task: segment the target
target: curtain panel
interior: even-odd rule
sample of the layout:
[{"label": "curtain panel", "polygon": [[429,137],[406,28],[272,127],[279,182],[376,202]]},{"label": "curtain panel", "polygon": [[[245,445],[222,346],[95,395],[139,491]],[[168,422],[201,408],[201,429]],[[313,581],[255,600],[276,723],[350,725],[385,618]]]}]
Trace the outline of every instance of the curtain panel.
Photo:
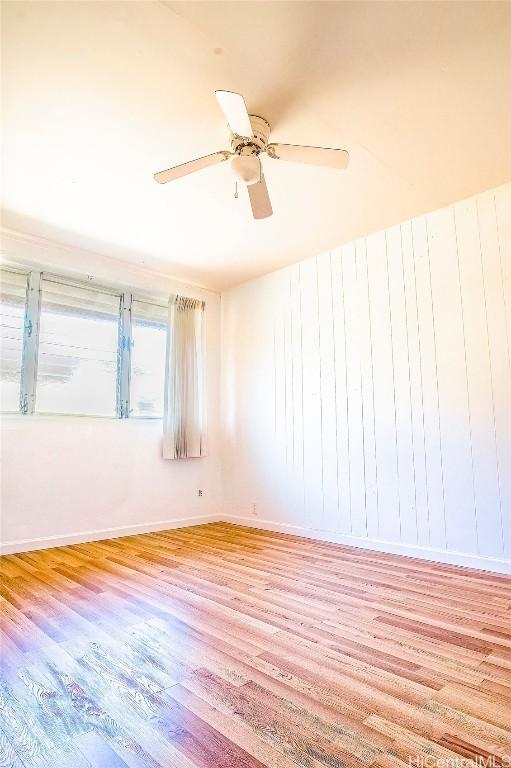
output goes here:
[{"label": "curtain panel", "polygon": [[181,459],[201,457],[206,454],[206,432],[204,398],[204,362],[205,352],[204,319],[205,302],[177,295],[171,295],[169,302],[163,430],[163,457],[167,459]]}]

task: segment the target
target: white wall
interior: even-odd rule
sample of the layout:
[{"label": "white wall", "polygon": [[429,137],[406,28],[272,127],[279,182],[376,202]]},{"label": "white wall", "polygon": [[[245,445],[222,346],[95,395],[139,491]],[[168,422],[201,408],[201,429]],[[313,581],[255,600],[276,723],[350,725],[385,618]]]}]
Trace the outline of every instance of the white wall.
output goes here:
[{"label": "white wall", "polygon": [[[74,275],[93,274],[96,281],[155,293],[163,298],[174,290],[206,300],[208,408],[208,433],[209,455],[205,458],[180,461],[163,460],[161,456],[161,421],[123,420],[81,417],[4,415],[0,422],[2,470],[0,536],[3,553],[190,524],[218,518],[221,506],[219,403],[220,297],[216,294],[174,282],[164,277],[97,255],[10,233],[4,233],[2,249],[5,258]],[[198,489],[203,489],[203,497],[198,497]]]},{"label": "white wall", "polygon": [[390,551],[511,572],[511,380],[509,340],[511,227],[511,188],[510,184],[368,237],[238,287],[222,296],[222,348],[225,508],[231,520]]}]

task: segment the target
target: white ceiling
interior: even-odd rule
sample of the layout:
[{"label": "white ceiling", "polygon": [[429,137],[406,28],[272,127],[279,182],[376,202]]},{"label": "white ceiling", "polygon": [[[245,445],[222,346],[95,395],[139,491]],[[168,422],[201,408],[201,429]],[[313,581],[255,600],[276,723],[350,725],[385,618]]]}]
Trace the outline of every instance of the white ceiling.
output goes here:
[{"label": "white ceiling", "polygon": [[[3,226],[119,258],[214,289],[223,288],[496,185],[511,179],[511,3],[501,2],[14,2],[2,3]],[[274,210],[272,219],[253,221],[245,189],[234,199],[234,183],[227,162],[162,187],[153,181],[153,172],[226,147],[226,129],[214,95],[215,88],[243,92],[250,111],[270,120],[273,141],[347,147],[352,160],[346,172],[266,160],[265,171]]]}]

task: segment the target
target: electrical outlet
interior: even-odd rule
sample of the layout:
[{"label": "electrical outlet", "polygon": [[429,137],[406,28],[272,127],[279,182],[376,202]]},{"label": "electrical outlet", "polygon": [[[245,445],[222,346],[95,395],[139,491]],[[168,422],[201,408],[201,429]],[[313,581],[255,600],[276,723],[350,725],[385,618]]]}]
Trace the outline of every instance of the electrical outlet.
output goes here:
[{"label": "electrical outlet", "polygon": [[250,507],[251,511],[251,513],[253,516],[257,516],[258,515],[257,506],[256,502],[252,502]]},{"label": "electrical outlet", "polygon": [[198,496],[201,497],[203,496],[203,491],[202,489],[198,489]]}]

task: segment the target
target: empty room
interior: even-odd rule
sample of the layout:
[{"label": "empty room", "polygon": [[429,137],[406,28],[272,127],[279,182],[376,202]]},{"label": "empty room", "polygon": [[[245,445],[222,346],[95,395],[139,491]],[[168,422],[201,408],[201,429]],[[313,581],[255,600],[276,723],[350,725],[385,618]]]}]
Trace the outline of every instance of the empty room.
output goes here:
[{"label": "empty room", "polygon": [[0,768],[511,768],[511,1],[331,1],[1,0],[0,517]]}]

